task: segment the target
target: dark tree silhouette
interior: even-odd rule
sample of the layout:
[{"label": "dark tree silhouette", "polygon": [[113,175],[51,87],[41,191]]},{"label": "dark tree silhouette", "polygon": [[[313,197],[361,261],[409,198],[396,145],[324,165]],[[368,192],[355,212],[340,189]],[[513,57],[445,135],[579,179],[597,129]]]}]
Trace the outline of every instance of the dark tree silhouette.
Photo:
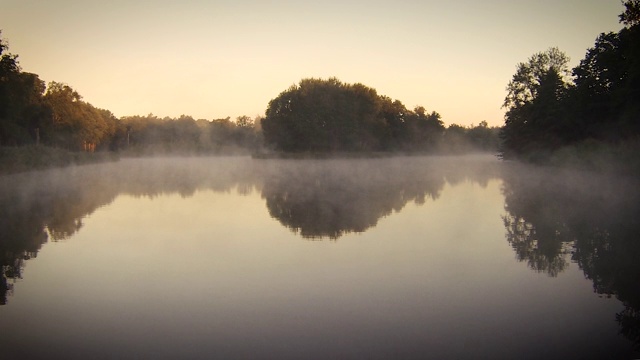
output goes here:
[{"label": "dark tree silhouette", "polygon": [[286,152],[338,152],[395,150],[424,151],[433,148],[439,143],[444,127],[439,115],[435,112],[427,113],[423,107],[417,107],[413,112],[408,110],[399,102],[377,94],[376,90],[361,84],[346,84],[333,77],[327,80],[317,79],[302,79],[298,85],[292,86],[270,101],[265,117],[262,121],[262,129],[266,143],[278,150]]},{"label": "dark tree silhouette", "polygon": [[505,158],[519,158],[526,154],[537,153],[558,148],[562,141],[560,131],[562,118],[561,113],[562,102],[570,85],[569,78],[568,57],[557,48],[551,48],[546,51],[535,54],[525,63],[518,64],[516,72],[507,87],[507,95],[503,105],[507,110],[505,116],[505,124],[502,131],[503,147],[502,153]]},{"label": "dark tree silhouette", "polygon": [[619,16],[620,22],[630,27],[640,24],[640,0],[626,0],[623,4],[625,7],[625,11]]},{"label": "dark tree silhouette", "polygon": [[356,161],[335,159],[298,161],[292,160],[280,160],[270,166],[277,164],[278,174],[265,177],[262,192],[270,215],[295,232],[306,238],[327,238],[336,239],[347,233],[362,232],[376,225],[380,219],[404,208],[405,205],[412,202],[421,205],[430,200],[437,200],[446,183],[453,184],[468,179],[485,185],[489,178],[497,176],[496,168],[482,161],[475,162],[462,160],[443,162],[425,157],[407,158],[388,158],[361,160]]},{"label": "dark tree silhouette", "polygon": [[[521,63],[507,88],[508,93],[504,103],[506,109],[505,124],[501,134],[503,140],[502,157],[544,162],[570,154],[574,158],[582,158],[585,164],[596,162],[593,158],[607,153],[595,151],[604,148],[612,155],[603,162],[616,161],[627,165],[627,172],[640,172],[640,165],[636,165],[635,154],[640,146],[637,140],[640,135],[640,104],[637,100],[640,96],[640,50],[639,1],[624,1],[625,10],[619,19],[627,26],[618,32],[603,33],[598,36],[593,47],[587,50],[585,57],[572,71],[572,78],[568,73],[566,56],[554,47],[545,52],[536,54],[526,63]],[[578,150],[566,150],[570,147]]]}]

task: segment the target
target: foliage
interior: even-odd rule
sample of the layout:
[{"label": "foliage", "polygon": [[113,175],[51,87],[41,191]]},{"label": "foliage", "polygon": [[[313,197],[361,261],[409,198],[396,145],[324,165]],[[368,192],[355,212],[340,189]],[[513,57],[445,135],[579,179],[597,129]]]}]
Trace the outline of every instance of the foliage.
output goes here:
[{"label": "foliage", "polygon": [[173,153],[186,154],[221,154],[246,153],[255,149],[260,145],[261,138],[255,125],[259,118],[252,119],[247,116],[240,116],[235,123],[228,118],[209,121],[204,119],[194,120],[191,116],[183,115],[178,118],[160,118],[152,114],[145,116],[128,116],[120,119],[120,130],[112,147],[124,150],[130,153],[143,155],[160,153],[161,154]]},{"label": "foliage", "polygon": [[568,65],[569,59],[565,54],[556,48],[551,48],[546,51],[535,54],[525,63],[518,64],[516,72],[507,87],[507,94],[503,106],[507,109],[505,117],[505,123],[502,133],[502,137],[504,141],[503,156],[507,158],[518,157],[526,153],[557,148],[563,141],[560,131],[550,132],[549,129],[559,129],[563,125],[557,120],[561,116],[563,103],[571,84],[568,79],[569,73]]},{"label": "foliage", "polygon": [[540,92],[543,88],[545,83],[550,75],[567,78],[570,75],[568,67],[569,58],[555,46],[546,51],[537,53],[530,57],[526,63],[518,63],[517,70],[507,87],[508,94],[505,99],[503,106],[509,109],[516,109],[524,106],[535,100]]},{"label": "foliage", "polygon": [[637,25],[640,23],[640,0],[628,0],[623,3],[625,7],[625,11],[619,16],[620,22],[624,24],[629,27]]},{"label": "foliage", "polygon": [[455,124],[448,126],[443,135],[442,143],[439,147],[439,153],[458,154],[476,152],[481,152],[496,153],[500,146],[500,135],[501,128],[497,127],[489,127],[487,121],[482,121],[476,126],[465,127]]},{"label": "foliage", "polygon": [[[238,117],[234,123],[229,118],[213,120],[195,120],[189,116],[183,115],[175,119],[166,117],[161,119],[151,114],[147,116],[131,116],[118,119],[108,110],[100,109],[83,100],[81,95],[69,85],[53,81],[47,85],[35,74],[22,72],[15,55],[7,53],[8,44],[0,36],[0,146],[43,145],[73,151],[93,152],[97,150],[123,150],[132,154],[171,153],[232,153],[254,151],[261,143],[259,118],[253,119],[246,116]],[[29,147],[23,151],[3,150],[5,171],[20,171],[30,168],[38,169],[45,166],[32,158],[38,154],[42,156],[42,160],[61,165],[76,161],[65,156],[49,156],[56,152],[50,149],[37,150]],[[16,153],[16,158],[25,161],[25,167],[18,166],[6,158],[9,153]]]},{"label": "foliage", "polygon": [[17,145],[27,143],[33,130],[33,122],[42,111],[41,96],[44,91],[44,83],[34,74],[21,72],[18,62],[18,56],[6,52],[8,48],[7,42],[0,38],[0,145]]},{"label": "foliage", "polygon": [[239,116],[233,121],[229,118],[209,120],[183,115],[177,118],[160,118],[152,114],[145,116],[127,116],[117,119],[110,111],[97,108],[84,100],[77,90],[64,83],[53,81],[47,84],[35,74],[21,72],[16,55],[7,53],[8,44],[0,39],[0,146],[43,145],[73,151],[122,151],[130,155],[173,154],[230,154],[262,152],[265,142],[268,147],[289,152],[335,153],[380,151],[425,152],[446,152],[491,151],[495,149],[494,130],[483,127],[465,129],[460,136],[448,136],[440,115],[421,106],[408,110],[400,101],[378,95],[376,90],[361,84],[345,84],[336,79],[305,79],[283,92],[269,103],[266,118]]},{"label": "foliage", "polygon": [[583,148],[582,143],[601,142],[603,148],[622,148],[616,144],[635,144],[640,134],[640,85],[640,33],[639,18],[640,1],[633,0],[623,3],[626,9],[619,19],[627,26],[618,32],[603,33],[598,36],[593,47],[587,50],[585,57],[570,73],[567,68],[568,58],[555,47],[532,56],[528,62],[518,64],[516,72],[508,85],[504,106],[507,110],[505,116],[505,123],[501,136],[503,140],[502,153],[503,158],[516,158],[530,161],[545,162],[562,157],[553,154],[562,149],[566,154],[568,148]]},{"label": "foliage", "polygon": [[601,34],[596,40],[595,46],[587,51],[585,58],[574,70],[576,81],[575,108],[580,110],[577,122],[584,130],[586,137],[614,141],[640,134],[640,107],[637,100],[640,96],[640,26],[622,29],[619,33]]},{"label": "foliage", "polygon": [[85,150],[94,151],[96,146],[108,141],[115,133],[117,125],[117,119],[107,110],[99,109],[81,100],[81,96],[68,85],[56,82],[50,82],[44,96],[44,100],[50,111],[50,117],[47,122],[41,123],[43,140],[47,144],[72,150]]},{"label": "foliage", "polygon": [[333,77],[326,80],[310,78],[301,80],[299,84],[292,86],[270,101],[265,117],[261,123],[266,143],[278,150],[289,152],[333,152],[402,150],[411,151],[426,151],[439,143],[444,127],[439,114],[435,112],[427,113],[423,107],[417,107],[411,112],[398,101],[377,94],[376,90],[361,84],[346,84]]},{"label": "foliage", "polygon": [[5,53],[8,48],[6,43],[0,38],[0,145],[24,145],[41,143],[71,150],[87,150],[92,152],[102,143],[108,141],[114,134],[117,120],[109,111],[96,108],[90,104],[82,101],[79,93],[66,84],[51,81],[47,87],[37,74],[21,72],[16,55]]}]

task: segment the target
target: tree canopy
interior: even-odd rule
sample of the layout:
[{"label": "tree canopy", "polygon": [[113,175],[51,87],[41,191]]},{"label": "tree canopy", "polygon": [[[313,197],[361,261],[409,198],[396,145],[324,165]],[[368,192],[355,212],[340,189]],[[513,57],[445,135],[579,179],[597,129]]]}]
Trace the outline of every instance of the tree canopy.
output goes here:
[{"label": "tree canopy", "polygon": [[52,81],[47,84],[35,74],[22,72],[18,62],[18,56],[8,53],[8,43],[0,35],[0,146],[15,146],[38,144],[75,151],[118,150],[128,149],[134,153],[149,154],[153,152],[208,153],[248,152],[260,146],[259,121],[246,116],[239,116],[234,123],[231,119],[195,120],[189,116],[183,115],[177,118],[159,118],[151,114],[147,116],[126,116],[118,119],[108,110],[97,108],[84,100],[78,91],[65,83]]},{"label": "tree canopy", "polygon": [[627,26],[631,27],[640,23],[640,0],[628,0],[623,3],[625,7],[625,11],[619,16],[620,22]]},{"label": "tree canopy", "polygon": [[563,102],[570,86],[568,63],[570,59],[557,48],[551,48],[546,51],[534,54],[527,62],[518,64],[516,72],[507,87],[507,94],[503,106],[507,109],[503,131],[505,155],[510,156],[556,147],[563,141],[557,133],[551,134],[549,130],[558,126],[557,119],[560,115]]},{"label": "tree canopy", "polygon": [[138,155],[159,153],[210,154],[249,153],[264,148],[287,152],[361,152],[384,151],[421,152],[444,152],[495,151],[497,144],[497,130],[486,125],[468,128],[455,125],[446,130],[439,113],[417,106],[410,110],[399,101],[378,94],[376,90],[360,83],[347,84],[335,79],[304,79],[283,92],[268,104],[266,116],[227,118],[208,120],[182,115],[178,118],[134,115],[117,118],[108,110],[95,107],[84,99],[76,89],[62,82],[51,81],[47,84],[36,74],[23,72],[18,63],[18,56],[8,52],[8,43],[0,37],[0,146],[44,145],[71,151],[114,151],[123,150]]},{"label": "tree canopy", "polygon": [[346,84],[333,77],[327,80],[310,78],[301,80],[299,84],[292,86],[270,101],[262,125],[265,141],[278,150],[289,152],[309,151],[314,152],[412,150],[427,150],[438,143],[445,128],[438,112],[428,112],[422,107],[417,107],[411,112],[400,102],[377,94],[376,90],[362,84]]},{"label": "tree canopy", "polygon": [[503,105],[506,109],[505,122],[501,135],[503,140],[502,155],[506,158],[517,158],[545,162],[556,151],[562,148],[590,142],[606,144],[633,143],[640,134],[640,79],[640,1],[633,0],[624,2],[625,10],[620,16],[620,21],[627,26],[618,32],[603,33],[598,36],[593,47],[588,49],[585,56],[575,68],[568,70],[568,57],[556,47],[533,55],[527,62],[518,64],[515,74],[507,86],[507,94]]}]

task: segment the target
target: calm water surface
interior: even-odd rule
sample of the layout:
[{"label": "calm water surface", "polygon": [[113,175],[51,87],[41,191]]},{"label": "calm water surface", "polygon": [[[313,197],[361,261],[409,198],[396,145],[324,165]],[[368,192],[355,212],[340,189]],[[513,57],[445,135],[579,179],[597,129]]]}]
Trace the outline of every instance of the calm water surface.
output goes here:
[{"label": "calm water surface", "polygon": [[128,159],[115,163],[0,177],[0,253],[3,269],[0,285],[0,359],[269,358],[292,359],[486,358],[497,359],[635,359],[640,330],[640,256],[638,188],[633,180],[499,162],[490,156],[422,157],[362,160],[254,160],[247,158],[200,158]]}]

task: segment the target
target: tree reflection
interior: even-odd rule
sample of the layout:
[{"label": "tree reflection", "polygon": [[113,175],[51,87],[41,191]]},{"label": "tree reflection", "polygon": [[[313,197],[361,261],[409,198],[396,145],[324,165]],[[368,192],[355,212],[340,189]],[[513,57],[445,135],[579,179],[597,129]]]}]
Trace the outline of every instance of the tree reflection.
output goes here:
[{"label": "tree reflection", "polygon": [[[294,231],[307,238],[317,238],[328,237],[334,240],[348,232],[361,232],[376,225],[379,219],[401,209],[409,202],[424,203],[426,198],[437,199],[444,184],[444,179],[440,176],[428,176],[420,179],[410,178],[398,173],[394,174],[388,163],[381,161],[376,161],[376,166],[367,161],[352,162],[323,160],[321,161],[292,161],[281,165],[281,175],[266,178],[262,193],[270,215]],[[397,177],[395,181],[391,181],[390,173]]]},{"label": "tree reflection", "polygon": [[165,194],[178,194],[188,198],[201,189],[227,193],[235,189],[242,196],[260,190],[270,214],[284,225],[306,238],[337,238],[348,232],[361,232],[376,225],[379,219],[401,209],[409,202],[421,204],[438,198],[446,182],[453,183],[471,179],[484,186],[498,172],[495,160],[487,157],[448,159],[449,158],[412,158],[341,160],[253,160],[249,158],[215,158],[131,159],[109,164],[91,165],[0,177],[0,258],[2,269],[0,280],[0,304],[5,304],[15,280],[20,278],[26,260],[36,256],[41,246],[50,240],[61,241],[81,230],[84,218],[100,207],[110,203],[120,194],[151,198]]},{"label": "tree reflection", "polygon": [[364,231],[376,225],[379,219],[401,210],[407,204],[411,202],[421,205],[430,200],[437,200],[446,182],[461,181],[470,178],[486,186],[488,179],[497,173],[492,161],[483,161],[477,162],[437,158],[385,158],[364,160],[297,160],[279,161],[277,172],[265,177],[262,195],[266,202],[270,215],[295,232],[306,238],[313,239],[325,238],[336,239],[347,233]]},{"label": "tree reflection", "polygon": [[0,304],[6,304],[8,294],[12,292],[13,282],[21,277],[25,261],[36,256],[39,250],[50,238],[55,241],[63,240],[77,232],[82,226],[82,219],[99,207],[112,201],[115,197],[114,191],[105,191],[105,181],[89,181],[83,186],[88,179],[75,172],[52,171],[0,177],[0,260],[2,267],[0,282]]},{"label": "tree reflection", "polygon": [[625,309],[619,313],[616,314],[616,320],[620,327],[620,333],[635,343],[636,347],[640,348],[640,310],[636,307],[625,304]]},{"label": "tree reflection", "polygon": [[538,272],[544,272],[551,276],[555,277],[567,267],[568,263],[567,256],[571,250],[573,242],[559,239],[561,233],[555,232],[551,234],[544,230],[551,230],[548,228],[540,231],[530,222],[526,221],[523,217],[518,217],[510,214],[504,216],[503,219],[507,232],[506,237],[516,253],[516,258],[520,261],[526,261],[530,268]]},{"label": "tree reflection", "polygon": [[246,160],[218,158],[215,163],[216,167],[201,166],[210,163],[185,159],[149,159],[98,165],[89,165],[75,168],[59,169],[0,177],[0,264],[2,268],[0,275],[0,305],[6,304],[8,295],[12,292],[14,280],[21,278],[25,261],[36,256],[41,246],[50,240],[60,241],[72,236],[82,228],[84,218],[100,207],[108,204],[120,194],[152,197],[164,194],[177,193],[184,197],[192,196],[198,189],[209,189],[226,193],[236,185],[240,193],[249,193],[255,184],[255,178],[251,176]]},{"label": "tree reflection", "polygon": [[635,341],[639,341],[640,305],[640,218],[640,188],[635,180],[620,178],[615,179],[589,174],[523,166],[511,163],[503,171],[491,158],[455,158],[409,158],[354,160],[253,160],[248,158],[124,160],[118,163],[85,166],[74,168],[0,177],[0,304],[5,304],[15,281],[21,277],[25,261],[36,256],[40,248],[49,240],[60,241],[82,230],[83,219],[121,194],[149,197],[172,193],[187,197],[203,190],[249,194],[255,190],[260,192],[272,217],[303,237],[313,239],[325,238],[336,239],[348,233],[365,231],[375,226],[381,218],[402,210],[409,203],[423,204],[437,200],[446,185],[469,181],[485,186],[491,178],[502,177],[505,202],[504,222],[506,239],[513,248],[517,259],[527,263],[532,270],[556,276],[574,261],[592,282],[596,293],[617,298],[626,306],[616,317],[622,333]]},{"label": "tree reflection", "polygon": [[506,238],[513,248],[518,259],[525,262],[534,270],[556,276],[568,266],[569,259],[575,262],[593,284],[594,293],[604,296],[614,296],[624,304],[625,310],[616,315],[622,334],[639,343],[640,325],[640,262],[640,223],[637,216],[640,212],[640,192],[636,179],[624,178],[612,178],[590,173],[571,172],[545,168],[534,168],[512,164],[505,173],[503,189],[506,213],[503,218],[506,230]]}]

